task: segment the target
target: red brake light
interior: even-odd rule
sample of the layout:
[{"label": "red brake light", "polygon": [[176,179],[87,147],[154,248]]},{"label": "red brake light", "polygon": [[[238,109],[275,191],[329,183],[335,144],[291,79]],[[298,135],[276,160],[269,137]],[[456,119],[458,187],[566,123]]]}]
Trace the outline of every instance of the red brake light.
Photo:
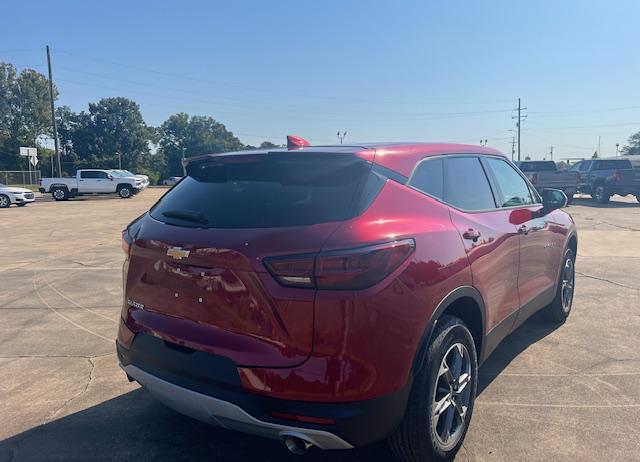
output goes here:
[{"label": "red brake light", "polygon": [[534,185],[538,184],[537,183],[537,174],[532,174],[531,177],[531,183]]},{"label": "red brake light", "polygon": [[613,180],[617,182],[621,181],[621,172],[619,170],[615,170],[613,174]]},{"label": "red brake light", "polygon": [[265,259],[265,264],[270,272],[283,286],[314,288],[326,290],[356,290],[368,288],[378,283],[394,271],[405,261],[415,248],[415,242],[412,238],[387,243],[372,245],[355,249],[325,252],[314,255],[305,255]]},{"label": "red brake light", "polygon": [[124,229],[122,232],[121,247],[125,254],[128,255],[130,254],[131,246],[133,242],[133,240],[130,235],[128,229]]},{"label": "red brake light", "polygon": [[289,150],[293,150],[302,148],[311,145],[308,141],[298,136],[292,135],[288,135],[287,138],[287,147]]}]

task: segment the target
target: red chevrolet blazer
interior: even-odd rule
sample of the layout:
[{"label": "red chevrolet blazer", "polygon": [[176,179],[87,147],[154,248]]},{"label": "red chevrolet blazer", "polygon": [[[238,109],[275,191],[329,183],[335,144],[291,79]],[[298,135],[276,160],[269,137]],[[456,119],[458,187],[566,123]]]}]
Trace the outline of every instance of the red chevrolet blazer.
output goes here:
[{"label": "red chevrolet blazer", "polygon": [[118,359],[125,373],[164,403],[182,413],[225,428],[283,440],[291,451],[302,454],[307,448],[343,449],[388,439],[395,454],[407,461],[450,459],[460,447],[472,417],[479,367],[501,340],[539,309],[553,322],[564,322],[572,307],[577,236],[574,221],[564,210],[566,195],[550,188],[539,194],[522,173],[500,153],[490,148],[455,144],[400,143],[322,146],[293,142],[291,148],[206,155],[185,160],[187,175],[151,208],[123,231],[124,267],[124,302],[117,340]]}]

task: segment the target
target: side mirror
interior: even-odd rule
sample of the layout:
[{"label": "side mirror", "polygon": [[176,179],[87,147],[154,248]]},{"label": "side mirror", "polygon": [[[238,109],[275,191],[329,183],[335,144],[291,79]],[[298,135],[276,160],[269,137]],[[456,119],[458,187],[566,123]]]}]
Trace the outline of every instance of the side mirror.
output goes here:
[{"label": "side mirror", "polygon": [[556,189],[546,188],[548,189],[543,189],[542,194],[543,209],[547,213],[557,209],[564,208],[567,204],[567,197],[563,191]]}]

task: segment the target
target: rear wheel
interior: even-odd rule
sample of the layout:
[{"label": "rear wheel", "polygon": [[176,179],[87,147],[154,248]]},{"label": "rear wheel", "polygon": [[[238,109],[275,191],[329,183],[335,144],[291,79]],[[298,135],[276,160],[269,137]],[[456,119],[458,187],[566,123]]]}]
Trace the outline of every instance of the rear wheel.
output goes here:
[{"label": "rear wheel", "polygon": [[131,188],[127,186],[122,186],[118,191],[119,196],[122,198],[129,198],[132,196],[132,192]]},{"label": "rear wheel", "polygon": [[421,370],[415,379],[405,415],[402,422],[389,441],[391,448],[397,457],[407,462],[452,460],[462,444],[471,419],[477,384],[477,358],[474,341],[468,329],[460,319],[444,315],[439,321],[434,332]]},{"label": "rear wheel", "polygon": [[52,196],[56,201],[60,201],[67,200],[69,196],[69,191],[65,188],[54,188],[52,191]]},{"label": "rear wheel", "polygon": [[560,323],[564,323],[569,315],[571,310],[573,298],[575,281],[575,257],[573,249],[567,249],[564,255],[560,278],[554,299],[551,304],[546,307],[543,311],[544,316],[551,322]]},{"label": "rear wheel", "polygon": [[595,188],[592,196],[595,201],[599,203],[607,203],[609,200],[610,196],[608,192],[606,190],[604,185],[597,185]]},{"label": "rear wheel", "polygon": [[0,196],[0,208],[8,208],[11,204],[11,202],[8,196],[3,194],[1,195]]}]

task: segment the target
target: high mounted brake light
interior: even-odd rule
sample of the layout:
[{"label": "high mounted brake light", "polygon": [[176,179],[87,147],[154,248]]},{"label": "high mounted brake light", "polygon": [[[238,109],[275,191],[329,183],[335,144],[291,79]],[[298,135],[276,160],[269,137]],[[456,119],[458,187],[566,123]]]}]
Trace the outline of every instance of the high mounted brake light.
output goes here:
[{"label": "high mounted brake light", "polygon": [[370,287],[380,282],[399,267],[411,254],[415,247],[415,241],[411,239],[405,239],[381,244],[377,244],[359,248],[291,256],[266,258],[264,262],[266,267],[279,283],[287,287],[314,288],[328,290],[358,290]]},{"label": "high mounted brake light", "polygon": [[298,136],[292,135],[288,135],[287,138],[287,148],[290,150],[294,150],[303,148],[311,145],[308,141]]}]

